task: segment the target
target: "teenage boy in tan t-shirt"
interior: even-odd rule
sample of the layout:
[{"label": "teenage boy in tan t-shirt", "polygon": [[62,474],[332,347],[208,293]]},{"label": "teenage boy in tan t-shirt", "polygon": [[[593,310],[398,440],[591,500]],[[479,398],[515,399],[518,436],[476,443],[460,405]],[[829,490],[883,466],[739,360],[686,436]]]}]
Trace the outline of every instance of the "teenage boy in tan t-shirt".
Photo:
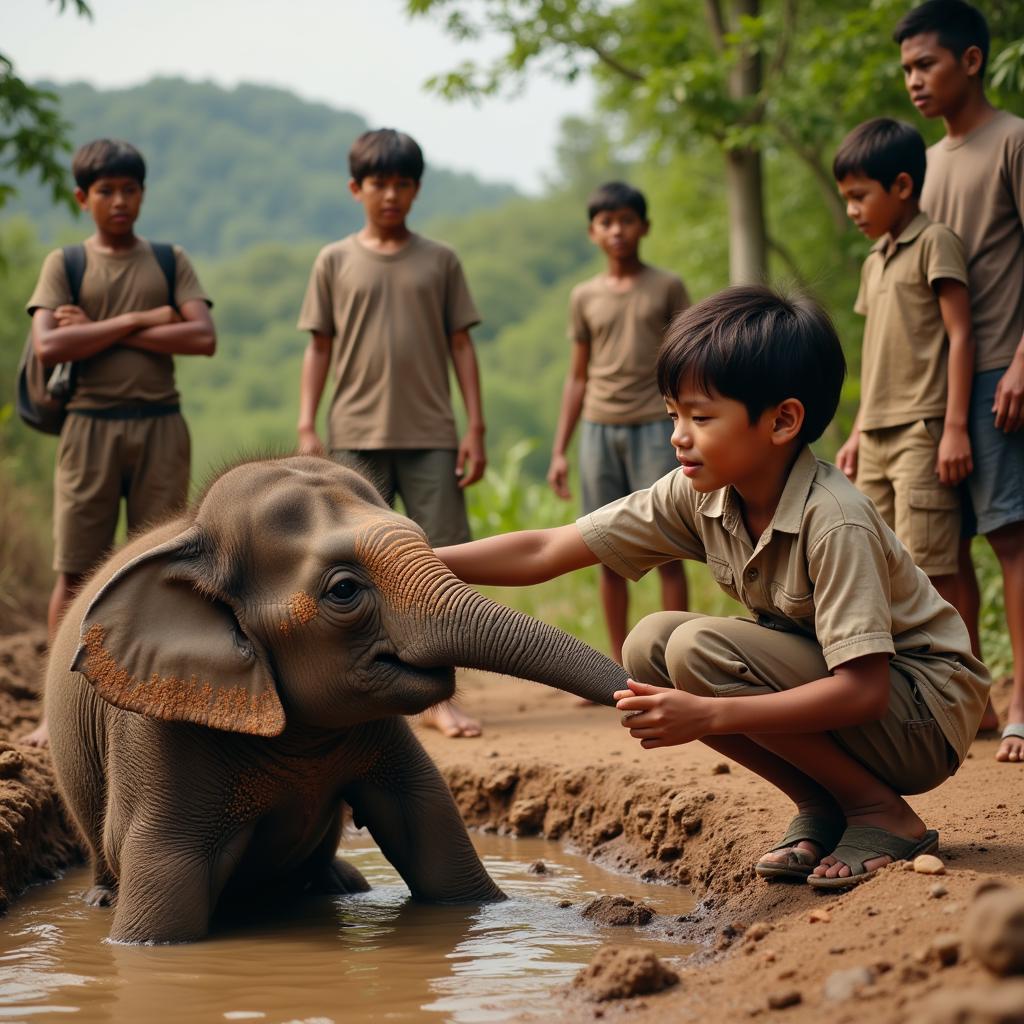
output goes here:
[{"label": "teenage boy in tan t-shirt", "polygon": [[658,381],[674,425],[672,440],[680,467],[646,490],[628,496],[568,526],[494,537],[437,552],[458,577],[475,584],[531,585],[599,561],[634,579],[661,563],[682,558],[705,561],[724,590],[747,607],[751,618],[721,618],[682,612],[659,612],[642,620],[627,639],[624,662],[633,679],[617,696],[625,727],[647,749],[701,740],[776,786],[792,799],[798,812],[781,841],[757,862],[758,875],[806,880],[820,888],[844,888],[867,879],[887,863],[935,848],[938,840],[902,797],[941,785],[962,763],[984,707],[989,684],[984,666],[971,655],[968,633],[956,611],[940,597],[872,505],[835,467],[816,459],[807,445],[822,434],[837,406],[846,364],[830,319],[808,299],[789,300],[761,287],[735,287],[705,300],[675,318],[658,357]]},{"label": "teenage boy in tan t-shirt", "polygon": [[967,423],[974,358],[963,246],[953,232],[920,212],[918,199],[925,176],[925,143],[912,126],[882,117],[860,125],[845,138],[834,159],[833,171],[849,215],[864,234],[877,241],[864,263],[855,310],[866,317],[861,362],[861,399],[852,435],[837,454],[836,464],[870,499],[941,595],[956,607],[959,592],[957,576],[961,507],[957,486],[969,475],[972,465]]},{"label": "teenage boy in tan t-shirt", "polygon": [[[486,463],[483,414],[477,363],[469,329],[480,321],[458,259],[452,250],[412,232],[405,222],[420,188],[425,163],[419,146],[410,136],[388,129],[364,132],[349,150],[350,192],[363,207],[366,225],[358,232],[323,248],[314,263],[298,322],[299,329],[312,333],[302,367],[298,432],[300,452],[319,455],[325,451],[315,429],[316,413],[329,375],[331,379],[327,448],[332,457],[358,461],[389,502],[400,496],[408,515],[422,527],[433,545],[466,542],[470,535],[463,491],[482,477]],[[478,736],[480,725],[451,704],[424,714],[423,721],[451,736]],[[449,390],[449,357],[465,404],[468,426],[461,440],[457,437]]]},{"label": "teenage boy in tan t-shirt", "polygon": [[[48,626],[51,638],[86,574],[95,567],[113,542],[122,496],[125,500],[128,530],[171,513],[187,500],[190,468],[190,439],[181,413],[174,375],[173,355],[213,355],[217,341],[207,298],[184,251],[175,245],[173,297],[168,294],[168,282],[149,244],[133,232],[143,201],[146,166],[140,153],[125,142],[103,139],[81,146],[72,159],[76,199],[94,220],[97,231],[84,242],[86,265],[76,306],[72,301],[61,249],[48,254],[27,308],[32,318],[32,341],[42,365],[76,362],[77,378],[60,438],[54,482],[54,567],[58,575],[49,604]],[[45,721],[23,741],[45,746],[48,735]]]},{"label": "teenage boy in tan t-shirt", "polygon": [[[920,202],[923,210],[955,231],[965,245],[976,357],[969,427],[975,469],[967,481],[966,522],[960,556],[961,607],[977,652],[980,596],[970,554],[970,539],[975,532],[986,536],[1002,571],[1006,619],[1014,660],[1013,689],[997,761],[1024,762],[1024,120],[991,106],[984,92],[984,76],[989,50],[989,30],[982,12],[961,0],[932,0],[910,11],[895,29],[907,89],[916,108],[925,118],[943,118],[947,135],[928,150],[928,171]],[[990,708],[982,727],[995,728],[999,721]]]},{"label": "teenage boy in tan t-shirt", "polygon": [[[589,236],[607,258],[607,270],[573,289],[570,300],[569,337],[573,343],[570,370],[565,383],[548,476],[552,489],[563,499],[570,498],[566,452],[578,419],[583,419],[579,449],[579,466],[584,514],[653,483],[676,466],[668,440],[670,429],[654,373],[659,346],[671,318],[690,304],[685,288],[680,278],[641,262],[638,247],[650,228],[645,197],[640,191],[622,182],[608,182],[597,188],[588,200]],[[613,658],[621,663],[628,618],[628,582],[611,568],[601,566],[600,593]],[[687,586],[681,563],[675,562],[659,566],[663,607],[667,610],[686,610]]]}]

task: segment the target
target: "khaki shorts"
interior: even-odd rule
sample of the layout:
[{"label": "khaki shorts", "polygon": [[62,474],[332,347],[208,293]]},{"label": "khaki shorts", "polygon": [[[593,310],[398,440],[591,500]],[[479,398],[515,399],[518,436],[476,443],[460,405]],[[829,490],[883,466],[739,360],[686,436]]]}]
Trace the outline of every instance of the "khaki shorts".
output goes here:
[{"label": "khaki shorts", "polygon": [[471,539],[463,491],[459,488],[455,470],[458,452],[447,449],[405,450],[399,449],[377,450],[336,450],[330,453],[337,461],[357,468],[371,481],[389,504],[393,505],[397,494],[401,498],[406,514],[424,530],[431,545],[437,547],[466,542]]},{"label": "khaki shorts", "polygon": [[958,489],[941,484],[935,472],[939,441],[942,433],[942,420],[930,419],[888,428],[866,430],[861,433],[858,457],[857,486],[874,504],[885,521],[908,550],[915,563],[931,578],[956,573],[961,521],[961,498]]},{"label": "khaki shorts", "polygon": [[178,511],[187,501],[190,463],[190,438],[183,417],[178,413],[163,416],[121,420],[100,419],[72,412],[66,419],[59,441],[54,484],[54,569],[60,573],[81,574],[93,569],[113,543],[122,499],[126,499],[127,524],[130,531]]},{"label": "khaki shorts", "polygon": [[[629,635],[624,646],[624,664],[631,677],[655,685],[675,687],[698,695],[720,697],[760,695],[788,689],[830,675],[817,642],[801,635],[774,630],[746,619],[713,617],[683,612],[659,612],[642,619]],[[838,745],[899,794],[928,792],[953,774],[959,766],[958,759],[911,679],[890,666],[890,703],[883,719],[829,732]]]}]

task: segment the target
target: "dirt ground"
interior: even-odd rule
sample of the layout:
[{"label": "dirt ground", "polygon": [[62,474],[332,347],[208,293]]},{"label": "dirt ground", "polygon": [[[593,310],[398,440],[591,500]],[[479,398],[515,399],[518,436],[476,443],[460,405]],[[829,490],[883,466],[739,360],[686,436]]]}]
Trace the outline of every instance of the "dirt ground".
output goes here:
[{"label": "dirt ground", "polygon": [[[770,884],[755,877],[751,866],[782,832],[790,814],[784,799],[755,777],[699,744],[645,752],[626,734],[611,709],[577,706],[575,699],[534,684],[467,672],[459,679],[462,704],[486,723],[483,738],[451,740],[421,728],[421,738],[445,774],[467,823],[478,828],[548,836],[616,870],[691,888],[698,902],[694,913],[678,923],[677,939],[701,948],[681,970],[679,983],[656,995],[594,1004],[572,989],[560,995],[559,1015],[569,1022],[626,1017],[630,1022],[707,1020],[740,1021],[762,1016],[794,1024],[872,1020],[871,1024],[1024,1021],[1024,993],[1010,981],[996,981],[961,945],[964,921],[980,884],[991,878],[1024,887],[1024,767],[995,763],[996,738],[978,739],[961,771],[940,789],[911,800],[928,825],[939,830],[945,873],[934,877],[893,866],[868,883],[844,894],[819,894],[804,885]],[[0,636],[0,911],[29,881],[50,875],[78,853],[55,797],[48,757],[9,742],[32,726],[37,711],[33,695],[42,669],[43,637],[39,632]],[[1009,687],[1002,683],[993,695],[998,709],[1004,709]]]}]

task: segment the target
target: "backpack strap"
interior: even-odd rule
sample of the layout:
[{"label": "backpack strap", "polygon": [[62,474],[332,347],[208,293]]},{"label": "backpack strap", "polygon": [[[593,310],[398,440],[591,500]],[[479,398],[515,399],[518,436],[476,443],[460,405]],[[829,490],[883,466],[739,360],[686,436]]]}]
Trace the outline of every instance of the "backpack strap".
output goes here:
[{"label": "backpack strap", "polygon": [[175,298],[176,268],[176,259],[173,246],[167,243],[151,242],[151,249],[163,273],[167,283],[169,305],[177,309]]},{"label": "backpack strap", "polygon": [[65,271],[71,297],[71,305],[78,305],[81,287],[86,266],[86,253],[84,245],[79,244],[64,246],[62,250]]}]

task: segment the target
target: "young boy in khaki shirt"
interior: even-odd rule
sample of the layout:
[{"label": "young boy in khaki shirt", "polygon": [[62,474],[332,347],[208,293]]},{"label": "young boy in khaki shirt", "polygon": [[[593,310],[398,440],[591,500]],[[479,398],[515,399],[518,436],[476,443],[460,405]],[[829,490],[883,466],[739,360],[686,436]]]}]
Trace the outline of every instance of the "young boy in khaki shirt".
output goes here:
[{"label": "young boy in khaki shirt", "polygon": [[[485,468],[484,425],[478,367],[469,329],[480,322],[456,253],[409,230],[406,221],[419,190],[425,163],[419,146],[410,136],[388,129],[364,132],[349,150],[350,193],[363,207],[366,225],[358,232],[323,248],[314,262],[297,326],[311,335],[302,368],[298,433],[300,453],[321,454],[325,451],[315,430],[316,413],[329,375],[332,379],[327,448],[332,457],[361,464],[389,503],[400,495],[408,515],[422,527],[433,544],[453,544],[470,539],[463,489],[481,479]],[[427,712],[422,721],[453,737],[479,735],[480,725],[451,704]],[[461,440],[457,437],[449,390],[449,358],[466,406],[467,429]]]},{"label": "young boy in khaki shirt", "polygon": [[918,208],[926,161],[924,140],[913,127],[891,119],[878,117],[857,127],[843,141],[834,159],[833,172],[851,219],[866,236],[876,241],[863,266],[855,310],[866,317],[861,362],[861,398],[853,432],[837,455],[837,465],[875,504],[884,519],[945,599],[957,606],[957,572],[962,503],[957,488],[973,469],[967,425],[974,356],[963,244],[948,227],[933,222]]},{"label": "young boy in khaki shirt", "polygon": [[[650,229],[645,198],[640,191],[622,182],[608,182],[598,187],[588,200],[589,236],[607,258],[607,270],[575,287],[571,293],[569,335],[573,344],[570,370],[566,379],[547,479],[558,497],[569,499],[567,449],[578,419],[583,418],[579,454],[583,513],[588,513],[631,492],[647,487],[674,467],[663,401],[657,390],[654,368],[663,333],[674,315],[690,305],[686,289],[679,277],[641,262],[639,246]],[[610,569],[601,567],[600,594],[613,658],[621,663],[628,618],[627,581]],[[683,611],[687,606],[687,584],[680,563],[659,565],[663,608]]]},{"label": "young boy in khaki shirt", "polygon": [[954,773],[964,758],[987,699],[989,681],[956,611],[940,597],[869,501],[834,467],[816,459],[807,445],[821,435],[837,406],[846,363],[828,316],[808,299],[789,300],[761,287],[734,287],[705,300],[675,318],[658,359],[658,382],[674,425],[672,443],[681,467],[655,484],[562,528],[505,535],[438,551],[457,576],[472,583],[527,586],[600,561],[632,579],[673,558],[705,560],[721,587],[749,609],[750,619],[720,618],[684,612],[662,612],[645,618],[629,635],[624,652],[631,688],[618,694],[624,725],[647,749],[701,740],[774,784],[792,799],[798,812],[781,841],[756,865],[760,876],[800,879],[820,888],[856,885],[889,862],[935,848],[938,840],[902,797],[933,788]]},{"label": "young boy in khaki shirt", "polygon": [[[26,309],[32,317],[32,342],[43,366],[75,361],[78,375],[59,440],[54,483],[54,567],[58,574],[49,604],[48,626],[51,638],[85,577],[112,544],[123,497],[129,531],[173,512],[186,502],[190,475],[190,438],[180,408],[172,357],[176,355],[213,355],[217,343],[208,300],[183,249],[173,246],[175,268],[173,294],[150,244],[133,233],[144,195],[146,167],[140,152],[125,142],[100,138],[83,146],[74,155],[72,163],[77,203],[95,220],[96,232],[83,242],[86,259],[77,305],[73,304],[62,251],[48,254]],[[23,742],[45,746],[48,736],[45,719]]]}]

